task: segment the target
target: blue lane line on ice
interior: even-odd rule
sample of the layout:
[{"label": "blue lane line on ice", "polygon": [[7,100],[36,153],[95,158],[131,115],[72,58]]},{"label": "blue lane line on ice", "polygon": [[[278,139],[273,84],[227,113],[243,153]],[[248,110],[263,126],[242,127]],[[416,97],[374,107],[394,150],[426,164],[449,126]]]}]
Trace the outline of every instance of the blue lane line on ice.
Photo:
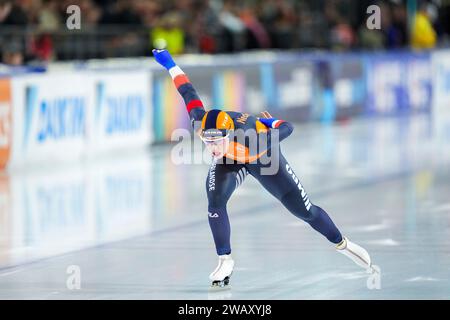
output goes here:
[{"label": "blue lane line on ice", "polygon": [[[175,226],[149,232],[149,233],[109,242],[71,251],[68,252],[34,260],[15,265],[0,267],[0,278],[3,272],[8,271],[8,274],[14,272],[14,269],[18,269],[54,258],[59,258],[84,251],[93,250],[123,242],[130,241],[134,239],[149,237],[166,233],[169,233],[202,225],[208,222],[206,218]],[[351,191],[356,189],[368,187],[378,184],[387,182],[407,177],[412,175],[416,172],[421,170],[419,167],[411,170],[407,170],[400,172],[372,179],[351,184],[344,186],[316,192],[313,196],[315,198],[322,198],[332,194]],[[233,219],[255,213],[262,209],[272,208],[280,204],[275,198],[272,201],[256,206],[244,208],[233,213]]]}]

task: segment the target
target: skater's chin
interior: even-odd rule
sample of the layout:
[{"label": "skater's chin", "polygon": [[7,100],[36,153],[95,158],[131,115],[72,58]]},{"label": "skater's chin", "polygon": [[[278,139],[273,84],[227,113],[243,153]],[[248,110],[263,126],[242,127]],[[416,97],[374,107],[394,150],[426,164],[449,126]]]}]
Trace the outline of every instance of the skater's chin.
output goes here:
[{"label": "skater's chin", "polygon": [[223,153],[217,152],[218,153],[214,152],[213,151],[212,156],[213,158],[218,159],[222,158],[224,155]]}]

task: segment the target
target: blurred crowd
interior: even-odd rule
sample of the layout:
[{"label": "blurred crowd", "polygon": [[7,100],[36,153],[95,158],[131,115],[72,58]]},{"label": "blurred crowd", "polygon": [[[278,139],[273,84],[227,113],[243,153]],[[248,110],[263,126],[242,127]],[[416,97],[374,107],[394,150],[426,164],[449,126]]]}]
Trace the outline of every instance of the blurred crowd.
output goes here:
[{"label": "blurred crowd", "polygon": [[[150,55],[152,47],[167,47],[173,54],[188,53],[224,53],[256,49],[295,49],[316,48],[336,50],[385,49],[412,47],[418,49],[425,49],[447,44],[450,31],[450,0],[385,0],[381,1],[361,0],[0,0],[0,47],[3,62],[7,64],[21,64],[25,61],[42,61]],[[81,29],[71,30],[67,29],[66,22],[71,13],[66,13],[69,5],[77,5],[81,12]],[[380,8],[380,29],[368,29],[367,24],[367,8],[374,3]]]}]

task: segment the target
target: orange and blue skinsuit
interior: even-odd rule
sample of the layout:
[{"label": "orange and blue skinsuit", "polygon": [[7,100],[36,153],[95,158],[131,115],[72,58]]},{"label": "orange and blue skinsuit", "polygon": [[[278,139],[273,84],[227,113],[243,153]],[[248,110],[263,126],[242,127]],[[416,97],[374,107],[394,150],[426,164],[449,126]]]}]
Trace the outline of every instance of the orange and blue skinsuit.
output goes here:
[{"label": "orange and blue skinsuit", "polygon": [[[281,152],[279,143],[290,135],[293,130],[292,125],[285,121],[273,119],[261,119],[245,113],[237,112],[227,112],[233,120],[234,126],[234,132],[251,130],[256,133],[258,140],[258,147],[254,150],[250,147],[250,143],[232,137],[226,158],[233,161],[213,161],[210,167],[206,181],[206,189],[208,200],[208,218],[218,255],[229,254],[231,250],[230,239],[230,224],[227,212],[227,204],[232,194],[244,180],[248,174],[254,177],[264,188],[284,205],[292,214],[308,223],[331,242],[336,244],[342,242],[342,235],[329,216],[322,208],[313,204],[295,173]],[[193,126],[196,130],[196,124],[201,122],[206,112],[202,102],[186,75],[173,61],[169,53],[165,50],[153,50],[156,60],[168,70],[180,94],[183,98]],[[265,170],[272,166],[278,170]],[[259,140],[264,140],[262,149]],[[272,139],[275,132],[277,139]],[[271,157],[264,157],[269,153]],[[264,163],[262,159],[270,161]]]}]

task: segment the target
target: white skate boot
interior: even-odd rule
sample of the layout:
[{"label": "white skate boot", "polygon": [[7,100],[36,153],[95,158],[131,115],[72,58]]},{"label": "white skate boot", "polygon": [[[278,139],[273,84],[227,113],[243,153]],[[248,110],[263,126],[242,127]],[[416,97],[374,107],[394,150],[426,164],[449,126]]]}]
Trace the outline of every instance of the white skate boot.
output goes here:
[{"label": "white skate boot", "polygon": [[224,287],[228,285],[229,283],[230,277],[233,271],[234,264],[234,260],[232,259],[231,255],[220,255],[218,265],[215,270],[211,273],[209,277],[212,282],[212,287]]},{"label": "white skate boot", "polygon": [[343,254],[348,257],[354,262],[361,267],[369,271],[372,267],[371,259],[370,256],[366,250],[358,245],[352,242],[347,238],[343,236],[343,240],[336,246],[337,251]]}]

